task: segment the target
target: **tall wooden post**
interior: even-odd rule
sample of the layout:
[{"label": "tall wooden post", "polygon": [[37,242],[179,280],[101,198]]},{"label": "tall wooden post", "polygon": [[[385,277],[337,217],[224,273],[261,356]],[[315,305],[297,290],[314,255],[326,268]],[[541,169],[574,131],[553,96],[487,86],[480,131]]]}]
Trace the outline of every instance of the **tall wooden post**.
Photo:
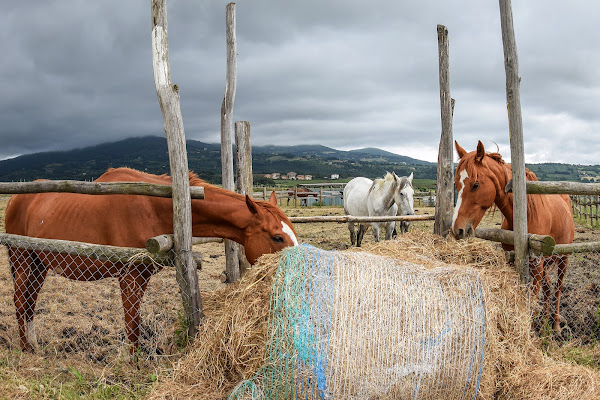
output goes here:
[{"label": "tall wooden post", "polygon": [[509,122],[513,189],[513,229],[515,233],[515,264],[523,282],[530,282],[530,275],[528,257],[527,224],[527,202],[523,134],[520,98],[520,79],[518,67],[518,56],[514,31],[511,0],[499,0],[506,78],[507,105]]},{"label": "tall wooden post", "polygon": [[437,25],[438,37],[439,61],[440,101],[441,109],[441,119],[442,129],[438,155],[436,195],[436,209],[434,227],[434,233],[440,235],[445,235],[451,230],[454,201],[453,143],[452,122],[452,117],[453,103],[450,93],[449,70],[449,54],[448,31],[444,25]]},{"label": "tall wooden post", "polygon": [[186,316],[189,320],[188,337],[193,339],[198,331],[198,325],[203,318],[202,303],[198,286],[197,269],[192,256],[192,219],[188,164],[184,129],[180,107],[180,99],[177,85],[173,85],[171,81],[168,52],[167,15],[166,0],[152,0],[151,6],[152,12],[152,46],[154,78],[156,90],[164,121],[164,128],[167,140],[172,181],[173,220],[174,236],[174,249],[176,256],[177,279],[180,289]]},{"label": "tall wooden post", "polygon": [[[253,197],[252,157],[250,135],[250,123],[247,121],[237,121],[235,124],[236,161],[237,178],[236,187],[238,193]],[[238,244],[238,252],[240,271],[240,276],[250,267],[250,263],[246,259],[243,246]]]},{"label": "tall wooden post", "polygon": [[[226,82],[225,93],[221,110],[221,150],[222,172],[222,187],[229,190],[235,190],[234,182],[232,137],[233,133],[233,110],[236,90],[237,68],[236,53],[237,55],[236,42],[236,26],[235,3],[229,3],[226,7],[226,39],[227,49]],[[225,240],[226,270],[226,280],[230,283],[236,282],[240,277],[239,264],[236,243],[230,240]]]}]

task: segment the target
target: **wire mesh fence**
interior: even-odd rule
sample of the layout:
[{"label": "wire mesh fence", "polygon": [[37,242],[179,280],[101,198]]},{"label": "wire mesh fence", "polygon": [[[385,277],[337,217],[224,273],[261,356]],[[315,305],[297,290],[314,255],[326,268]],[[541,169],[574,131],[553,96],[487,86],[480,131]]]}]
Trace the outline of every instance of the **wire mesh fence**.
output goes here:
[{"label": "wire mesh fence", "polygon": [[76,243],[57,241],[53,249],[26,241],[11,240],[9,244],[2,238],[0,250],[0,345],[10,349],[32,350],[48,359],[76,359],[100,365],[108,365],[135,358],[140,362],[156,362],[177,354],[178,346],[186,343],[186,322],[183,316],[181,297],[174,265],[176,257],[172,252],[157,260],[150,260],[141,250],[136,254],[120,254],[110,249],[82,250]]},{"label": "wire mesh fence", "polygon": [[[566,256],[555,254],[551,257],[538,256],[530,258],[530,267],[547,262],[546,275],[541,277],[539,292],[536,297],[534,288],[535,277],[532,269],[532,281],[531,285],[532,305],[536,317],[534,321],[536,330],[542,337],[551,336],[560,341],[567,342],[573,342],[583,345],[592,344],[600,340],[600,254],[597,250],[573,253]],[[564,277],[560,294],[557,290],[559,283],[560,268],[564,268]],[[558,325],[556,323],[557,306],[558,308]]]}]

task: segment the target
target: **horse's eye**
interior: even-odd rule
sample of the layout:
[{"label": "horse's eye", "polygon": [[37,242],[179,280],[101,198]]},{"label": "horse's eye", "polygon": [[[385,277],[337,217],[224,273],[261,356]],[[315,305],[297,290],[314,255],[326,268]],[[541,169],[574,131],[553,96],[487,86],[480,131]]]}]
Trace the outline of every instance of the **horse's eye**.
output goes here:
[{"label": "horse's eye", "polygon": [[475,182],[473,186],[472,190],[476,190],[479,186],[479,182]]},{"label": "horse's eye", "polygon": [[277,235],[273,237],[272,240],[278,243],[283,243],[284,241],[283,237],[282,237],[278,235]]}]

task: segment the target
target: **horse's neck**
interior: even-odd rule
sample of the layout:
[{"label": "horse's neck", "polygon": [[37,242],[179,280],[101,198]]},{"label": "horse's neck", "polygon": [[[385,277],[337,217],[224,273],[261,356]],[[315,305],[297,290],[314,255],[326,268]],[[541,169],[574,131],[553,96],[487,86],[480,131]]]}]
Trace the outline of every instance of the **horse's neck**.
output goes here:
[{"label": "horse's neck", "polygon": [[221,237],[233,240],[239,242],[243,242],[245,230],[253,216],[245,202],[245,196],[233,193],[226,192],[214,187],[205,185],[205,198],[201,200],[193,200],[193,222],[194,220],[193,232],[195,236],[208,237]]},{"label": "horse's neck", "polygon": [[495,172],[497,180],[495,184],[497,185],[496,192],[495,204],[508,222],[510,229],[512,229],[513,213],[513,198],[512,193],[506,193],[505,189],[509,179],[512,177],[512,172],[509,166],[505,164],[500,164],[498,163],[496,168],[489,168]]}]

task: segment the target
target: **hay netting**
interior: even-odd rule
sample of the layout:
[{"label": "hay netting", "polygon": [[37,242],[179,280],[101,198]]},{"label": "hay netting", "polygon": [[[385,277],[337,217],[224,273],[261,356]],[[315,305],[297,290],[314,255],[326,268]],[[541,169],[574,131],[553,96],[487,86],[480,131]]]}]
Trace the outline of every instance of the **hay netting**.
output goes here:
[{"label": "hay netting", "polygon": [[482,289],[478,274],[469,269],[461,270],[438,268],[428,271],[418,265],[364,253],[328,252],[306,245],[285,250],[280,260],[272,291],[272,314],[269,330],[266,367],[253,380],[244,382],[231,397],[235,399],[243,397],[245,392],[254,392],[253,398],[305,398],[316,399],[413,398],[417,399],[474,397],[478,390],[482,371],[485,336],[485,314]]},{"label": "hay netting", "polygon": [[[490,399],[586,399],[599,398],[598,385],[600,374],[592,369],[553,360],[544,355],[531,334],[531,320],[524,289],[496,246],[477,240],[454,242],[421,232],[412,232],[395,240],[372,245],[363,249],[370,253],[406,262],[387,262],[397,267],[377,269],[380,258],[353,252],[321,252],[313,248],[314,264],[324,264],[325,268],[311,270],[314,276],[298,274],[294,278],[275,273],[277,264],[284,265],[299,249],[284,251],[282,258],[271,256],[263,258],[238,285],[203,297],[207,321],[193,349],[181,359],[168,376],[160,376],[152,398],[223,398],[244,379],[257,378],[241,384],[235,394],[242,398],[322,398],[416,398],[473,398]],[[277,309],[290,305],[287,318],[297,329],[267,332],[271,287],[292,284],[305,289],[298,298],[272,299],[272,321],[277,321]],[[334,294],[339,281],[330,279],[334,264],[324,260],[339,257],[353,262],[345,262],[348,282],[354,281],[360,289],[351,294]],[[322,286],[297,284],[302,280],[327,283]],[[337,307],[341,301],[355,305],[342,310]],[[380,309],[372,310],[373,298],[377,298]],[[368,269],[379,277],[369,276]],[[424,310],[434,310],[425,316]]]}]

